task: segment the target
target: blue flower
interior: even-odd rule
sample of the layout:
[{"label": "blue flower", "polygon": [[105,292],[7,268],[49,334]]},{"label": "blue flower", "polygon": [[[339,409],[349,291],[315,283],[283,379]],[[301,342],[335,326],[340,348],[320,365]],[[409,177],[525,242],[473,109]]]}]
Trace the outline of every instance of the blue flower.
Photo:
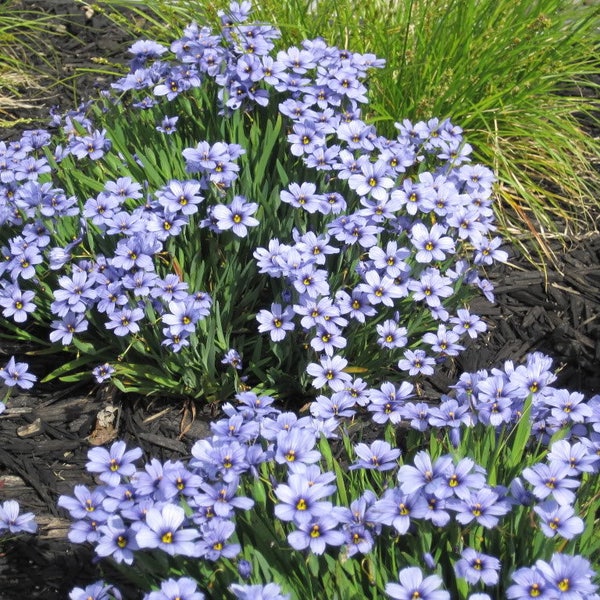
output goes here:
[{"label": "blue flower", "polygon": [[408,372],[410,376],[414,376],[418,374],[431,375],[434,373],[435,358],[429,357],[424,350],[416,349],[415,351],[408,349],[404,353],[404,358],[399,360],[398,364],[398,368]]},{"label": "blue flower", "polygon": [[170,135],[176,132],[176,125],[179,118],[178,116],[171,117],[165,116],[162,120],[160,124],[156,126],[156,130],[160,132],[165,134]]},{"label": "blue flower", "polygon": [[292,320],[293,316],[293,312],[292,308],[288,306],[283,309],[281,305],[277,303],[272,303],[270,311],[263,309],[255,316],[260,324],[258,330],[262,333],[269,332],[272,341],[279,342],[284,339],[287,331],[293,330],[295,326]]},{"label": "blue flower", "polygon": [[348,468],[351,470],[359,468],[370,469],[381,471],[391,470],[397,466],[397,460],[401,454],[400,450],[396,448],[392,449],[389,443],[382,440],[376,440],[369,446],[363,443],[355,445],[354,450],[359,460]]},{"label": "blue flower", "polygon": [[0,306],[4,307],[2,313],[4,317],[13,319],[17,323],[24,323],[27,319],[29,313],[33,313],[37,307],[33,301],[35,297],[35,293],[29,290],[23,291],[15,284],[10,284],[0,291]]},{"label": "blue flower", "polygon": [[457,512],[455,519],[459,522],[464,525],[474,521],[486,528],[493,528],[499,523],[499,517],[507,514],[510,510],[510,505],[505,501],[499,498],[499,495],[490,488],[485,487],[479,490],[472,491],[465,498],[459,499],[448,499],[446,506]]},{"label": "blue flower", "polygon": [[306,372],[314,378],[312,384],[317,389],[327,385],[334,391],[342,391],[346,385],[353,377],[342,370],[347,366],[348,361],[340,356],[335,355],[331,357],[327,356],[322,358],[319,363],[311,363],[306,367]]},{"label": "blue flower", "polygon": [[98,530],[100,537],[95,548],[96,554],[101,557],[111,556],[118,563],[124,562],[129,565],[133,564],[134,556],[133,551],[140,549],[135,539],[135,533],[132,527],[127,527],[119,516],[110,516],[105,524],[99,526]]},{"label": "blue flower", "polygon": [[199,193],[201,186],[200,182],[192,180],[182,181],[172,180],[160,189],[156,191],[155,195],[160,205],[164,207],[166,211],[171,214],[179,212],[185,215],[195,214],[198,210],[198,205],[205,199]]},{"label": "blue flower", "polygon": [[307,548],[314,554],[319,555],[324,553],[327,546],[341,546],[345,541],[345,535],[340,531],[336,529],[339,524],[339,520],[330,513],[313,518],[310,521],[302,522],[297,525],[298,529],[288,534],[287,538],[290,545],[296,550],[303,550]]},{"label": "blue flower", "polygon": [[514,583],[507,588],[506,593],[507,598],[518,600],[528,600],[532,598],[539,600],[550,600],[556,598],[555,594],[539,569],[527,567],[522,567],[512,573],[511,578]]},{"label": "blue flower", "polygon": [[472,492],[483,488],[485,484],[485,471],[482,466],[477,465],[473,459],[466,457],[457,461],[456,466],[452,463],[446,466],[440,479],[440,484],[436,486],[433,491],[439,498],[448,498],[455,496],[461,499],[465,499],[469,497]]},{"label": "blue flower", "polygon": [[364,274],[364,283],[358,284],[356,291],[365,293],[371,305],[376,305],[380,303],[390,307],[394,306],[394,299],[405,297],[406,295],[402,289],[396,284],[394,279],[386,276],[381,277],[377,271],[369,270]]},{"label": "blue flower", "polygon": [[365,163],[361,165],[361,173],[351,175],[348,179],[348,186],[361,196],[365,196],[369,195],[376,200],[381,201],[385,201],[388,196],[388,190],[394,186],[394,179],[388,176],[389,172],[387,164],[381,160],[375,163]]},{"label": "blue flower", "polygon": [[540,560],[536,561],[535,566],[542,574],[552,592],[556,598],[567,600],[585,600],[590,594],[594,594],[599,587],[590,581],[595,574],[590,565],[589,561],[583,557],[577,555],[573,556],[557,553],[551,557],[550,563]]},{"label": "blue flower", "polygon": [[202,539],[198,541],[196,546],[198,555],[211,561],[217,561],[220,557],[233,558],[241,551],[241,545],[234,543],[228,545],[227,541],[235,532],[235,523],[226,519],[211,519],[202,525]]},{"label": "blue flower", "polygon": [[432,268],[428,268],[422,272],[419,280],[413,280],[409,282],[408,289],[412,291],[414,300],[419,301],[424,300],[429,307],[439,307],[441,303],[441,298],[451,297],[454,292],[452,287],[450,278],[441,275],[438,269]]},{"label": "blue flower", "polygon": [[100,480],[113,487],[121,483],[121,478],[132,476],[135,472],[136,468],[134,462],[141,457],[142,453],[141,448],[134,448],[130,450],[126,450],[126,443],[122,441],[117,441],[112,444],[109,450],[99,447],[93,448],[87,452],[89,461],[86,464],[87,470],[92,473],[98,473]]},{"label": "blue flower", "polygon": [[295,208],[301,208],[310,213],[314,213],[318,211],[321,205],[321,196],[316,193],[316,185],[310,182],[306,182],[301,184],[293,183],[289,184],[288,188],[280,191],[280,198],[282,202],[289,204]]},{"label": "blue flower", "polygon": [[539,499],[544,499],[552,495],[557,502],[562,505],[574,504],[575,498],[575,493],[571,490],[579,486],[579,482],[568,477],[571,473],[570,466],[554,462],[549,464],[539,463],[523,470],[522,475],[533,487],[533,494]]},{"label": "blue flower", "polygon": [[230,589],[237,600],[289,600],[291,594],[282,594],[280,586],[274,583],[269,583],[265,585],[254,585],[232,584],[230,585]]},{"label": "blue flower", "polygon": [[298,426],[290,429],[281,431],[277,434],[274,458],[277,463],[282,464],[302,463],[309,464],[317,462],[321,456],[319,451],[314,448],[316,441],[315,436],[309,431]]},{"label": "blue flower", "polygon": [[83,485],[76,485],[74,488],[74,498],[69,496],[63,495],[60,496],[57,503],[59,507],[64,508],[69,511],[70,515],[73,519],[86,519],[93,520],[97,522],[103,522],[107,520],[108,514],[104,509],[102,505],[105,495],[100,489],[92,490]]},{"label": "blue flower", "polygon": [[252,216],[258,208],[258,203],[249,203],[241,196],[235,196],[230,204],[226,206],[221,204],[214,206],[212,214],[216,221],[217,227],[221,230],[225,230],[232,229],[233,233],[239,237],[246,237],[248,232],[247,227],[252,227],[258,225],[259,221]]},{"label": "blue flower", "polygon": [[486,585],[494,585],[498,583],[499,577],[500,562],[497,558],[479,552],[472,548],[465,548],[461,554],[461,558],[455,563],[455,569],[457,576],[465,579],[471,584],[475,584],[480,581]]},{"label": "blue flower", "polygon": [[565,539],[571,539],[583,532],[584,528],[584,523],[582,519],[576,516],[573,507],[569,505],[559,505],[555,500],[548,500],[543,503],[533,508],[540,518],[540,526],[542,531],[546,537],[551,538],[558,535]]},{"label": "blue flower", "polygon": [[93,583],[84,588],[74,588],[69,594],[69,600],[121,600],[122,596],[118,589],[111,585],[107,584],[103,581],[100,581]]},{"label": "blue flower", "polygon": [[447,232],[445,227],[435,222],[429,231],[423,223],[417,223],[412,227],[411,234],[411,241],[413,245],[418,251],[415,256],[415,260],[420,263],[430,263],[433,261],[443,261],[446,257],[446,253],[455,253],[454,242],[451,237],[443,235]]},{"label": "blue flower", "polygon": [[11,500],[5,500],[0,507],[0,534],[7,532],[13,534],[24,532],[29,533],[34,533],[38,530],[33,513],[24,513],[20,514],[20,507],[17,501]]},{"label": "blue flower", "polygon": [[190,500],[190,505],[196,508],[211,509],[212,513],[218,517],[228,519],[232,517],[235,509],[242,510],[250,510],[254,504],[253,500],[249,498],[241,496],[236,496],[239,489],[239,479],[235,477],[228,482],[221,482],[213,483],[205,482],[200,485],[201,492],[194,495],[193,500]]},{"label": "blue flower", "polygon": [[160,583],[160,590],[154,591],[147,594],[143,597],[143,600],[204,600],[205,595],[197,590],[197,582],[191,578],[185,577],[181,577],[178,579],[171,578]]},{"label": "blue flower", "polygon": [[0,367],[0,380],[2,380],[3,384],[9,387],[19,387],[23,389],[31,389],[37,379],[35,375],[28,372],[29,364],[22,362],[16,362],[14,356],[11,356],[7,363],[2,367]]},{"label": "blue flower", "polygon": [[160,509],[151,507],[146,514],[146,520],[137,531],[136,540],[140,548],[158,548],[172,556],[177,554],[185,556],[196,556],[196,550],[194,542],[201,534],[195,529],[187,529],[181,528],[185,520],[184,508],[170,504],[166,504]]},{"label": "blue flower", "polygon": [[406,494],[399,488],[390,488],[384,492],[383,497],[374,503],[372,509],[372,513],[378,523],[393,526],[397,533],[402,535],[408,531],[411,524],[411,519],[424,519],[429,510],[427,503],[422,494],[418,493]]},{"label": "blue flower", "polygon": [[449,592],[438,589],[442,585],[442,581],[440,577],[436,575],[431,575],[425,578],[420,568],[416,567],[407,567],[398,572],[399,583],[387,583],[385,587],[386,594],[391,598],[398,600],[413,600],[418,597],[421,600],[450,600],[450,596]]},{"label": "blue flower", "polygon": [[275,494],[280,502],[274,507],[275,516],[284,521],[292,521],[296,524],[306,524],[317,518],[329,515],[332,510],[332,503],[321,500],[335,491],[335,485],[313,484],[300,474],[291,474],[288,479],[288,484],[279,484],[275,489]]},{"label": "blue flower", "polygon": [[138,308],[132,309],[124,308],[114,312],[109,315],[109,321],[104,325],[108,329],[113,329],[116,336],[125,336],[132,333],[137,333],[140,329],[138,322],[144,317],[144,313],[142,309]]}]

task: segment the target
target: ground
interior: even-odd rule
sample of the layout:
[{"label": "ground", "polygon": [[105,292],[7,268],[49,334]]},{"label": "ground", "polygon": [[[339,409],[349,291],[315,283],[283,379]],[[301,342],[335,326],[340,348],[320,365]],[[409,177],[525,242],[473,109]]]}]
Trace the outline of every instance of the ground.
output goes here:
[{"label": "ground", "polygon": [[[188,457],[192,443],[209,432],[208,423],[213,415],[208,407],[197,407],[196,419],[191,423],[191,407],[177,402],[123,398],[109,389],[85,385],[74,387],[41,387],[31,394],[20,394],[11,399],[9,409],[0,418],[0,500],[15,498],[24,510],[36,513],[40,527],[39,535],[0,545],[0,599],[30,598],[63,599],[74,585],[82,586],[98,578],[98,569],[91,564],[92,552],[87,548],[71,545],[65,540],[69,522],[56,506],[58,495],[72,492],[74,484],[93,483],[84,466],[89,447],[119,438],[143,447],[146,458],[154,456],[160,459]],[[571,248],[553,247],[558,259],[545,273],[513,253],[508,264],[494,267],[488,274],[495,286],[496,303],[481,301],[471,308],[488,322],[489,332],[470,346],[444,373],[427,382],[425,393],[431,397],[444,392],[460,373],[502,364],[505,359],[520,363],[529,352],[540,351],[552,356],[559,371],[558,386],[581,391],[588,397],[600,391],[600,233],[594,231],[574,241]],[[57,31],[68,31],[68,35],[56,35],[51,42],[60,52],[60,68],[65,76],[94,65],[93,58],[101,56],[110,60],[123,60],[127,39],[105,19],[83,10],[73,0],[22,0],[21,5],[28,9],[41,9],[57,17]],[[51,97],[36,98],[37,111],[27,111],[27,116],[45,113],[50,106],[72,102],[72,88],[56,88]],[[96,80],[90,76],[78,83],[78,98],[94,93]],[[0,341],[0,358],[19,351]],[[17,133],[0,130],[0,140]],[[70,20],[59,22],[66,14]]]}]

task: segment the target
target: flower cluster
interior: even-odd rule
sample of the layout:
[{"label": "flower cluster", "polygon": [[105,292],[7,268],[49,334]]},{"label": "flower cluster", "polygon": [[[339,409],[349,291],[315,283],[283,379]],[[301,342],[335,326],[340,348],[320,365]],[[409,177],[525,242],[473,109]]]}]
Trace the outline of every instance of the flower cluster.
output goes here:
[{"label": "flower cluster", "polygon": [[[75,519],[68,537],[74,542],[91,542],[99,556],[130,564],[144,560],[144,552],[159,550],[169,555],[229,564],[227,583],[231,590],[238,589],[235,576],[256,574],[257,565],[246,564],[244,543],[255,543],[252,531],[263,526],[274,535],[267,543],[280,547],[284,538],[292,549],[315,556],[339,554],[345,560],[379,559],[374,568],[387,570],[385,554],[379,552],[392,534],[400,548],[416,544],[429,558],[400,572],[400,583],[385,586],[390,598],[404,598],[409,589],[426,597],[449,598],[436,574],[425,576],[422,570],[444,568],[444,586],[453,587],[447,568],[451,568],[456,582],[464,581],[473,594],[500,586],[510,598],[529,598],[536,585],[554,599],[567,589],[579,599],[595,591],[592,568],[585,556],[561,554],[564,543],[579,538],[586,528],[578,512],[592,495],[600,468],[600,396],[585,402],[581,395],[552,388],[551,362],[544,355],[532,354],[526,364],[462,375],[455,388],[454,398],[446,397],[438,407],[397,398],[394,405],[401,423],[420,440],[430,430],[434,439],[448,439],[436,451],[424,445],[406,454],[386,440],[352,443],[346,429],[356,411],[371,412],[368,399],[375,403],[381,390],[366,391],[366,402],[356,402],[347,386],[337,393],[338,412],[323,410],[323,401],[315,400],[307,417],[276,409],[272,398],[248,391],[237,394],[237,405],[224,404],[224,417],[211,425],[212,437],[195,442],[189,463],[152,460],[139,470],[132,464],[142,455],[139,449],[127,450],[123,442],[115,442],[109,450],[92,448],[87,470],[98,475],[101,485],[92,490],[78,485],[73,497],[61,496],[59,503]],[[521,426],[521,415],[528,415],[527,429],[516,458],[503,458],[504,470],[496,467],[494,453],[484,454],[486,437],[503,446],[514,427]],[[536,532],[545,551],[530,547],[513,557],[489,554],[500,536],[509,537],[514,545]],[[330,445],[341,439],[348,450],[346,476],[332,460]],[[479,441],[477,459],[463,453],[473,447],[460,445],[467,436]],[[492,385],[505,390],[508,404],[490,393]],[[534,566],[521,566],[528,556],[536,560]]]},{"label": "flower cluster", "polygon": [[[277,343],[294,334],[284,355],[302,371],[309,362],[347,361],[366,369],[395,368],[402,377],[431,373],[435,362],[460,352],[462,338],[478,336],[487,326],[463,305],[478,290],[493,299],[491,285],[479,270],[494,261],[507,259],[494,232],[491,198],[493,175],[488,168],[470,163],[470,147],[451,121],[397,122],[398,137],[388,140],[364,119],[361,107],[367,102],[368,70],[382,66],[382,59],[329,46],[319,39],[276,52],[277,28],[248,22],[249,6],[234,4],[223,18],[222,32],[192,23],[169,48],[147,39],[133,44],[131,70],[98,100],[62,115],[54,113],[50,131],[27,131],[20,140],[0,145],[0,241],[4,260],[0,265],[0,306],[14,331],[39,343],[76,351],[81,358],[57,369],[53,376],[83,377],[70,372],[83,366],[100,382],[111,378],[123,389],[148,392],[158,383],[178,394],[211,396],[224,380],[238,382],[235,374],[224,375],[217,354],[235,346],[242,357],[256,351],[255,326]],[[198,119],[196,108],[211,110],[215,102],[220,106],[218,118]],[[35,326],[49,330],[48,340],[32,335]],[[381,351],[373,365],[369,347],[375,344]],[[251,366],[268,360],[265,348]],[[266,300],[264,288],[272,287],[274,296]],[[258,366],[253,378],[260,382],[263,371]],[[99,333],[106,344],[94,343]]]}]

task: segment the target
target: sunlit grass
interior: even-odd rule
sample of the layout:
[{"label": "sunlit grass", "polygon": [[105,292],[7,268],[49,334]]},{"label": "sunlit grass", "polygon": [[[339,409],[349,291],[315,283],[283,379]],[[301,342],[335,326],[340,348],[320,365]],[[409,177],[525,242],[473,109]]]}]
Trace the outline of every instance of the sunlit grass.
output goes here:
[{"label": "sunlit grass", "polygon": [[[593,98],[579,92],[584,87],[593,87],[589,77],[599,71],[599,56],[591,51],[599,42],[600,5],[569,0],[535,0],[527,3],[508,0],[380,0],[357,2],[350,0],[263,0],[254,3],[255,18],[277,24],[282,31],[281,47],[299,43],[301,39],[322,36],[327,42],[387,58],[387,67],[374,75],[371,84],[376,99],[371,116],[383,134],[391,135],[394,121],[450,117],[466,130],[477,160],[494,166],[497,176],[497,214],[505,236],[533,261],[547,262],[553,258],[548,242],[553,237],[567,246],[575,237],[595,227],[594,218],[600,208],[598,176],[591,163],[598,154],[598,143],[582,129],[576,115],[598,120]],[[165,41],[190,20],[216,22],[218,9],[227,9],[227,0],[208,1],[202,0],[106,0],[98,4],[118,23],[139,36]],[[138,13],[138,19],[125,18],[119,13],[124,7]]]},{"label": "sunlit grass", "polygon": [[62,34],[56,26],[56,18],[31,11],[23,11],[13,0],[0,3],[0,128],[34,123],[34,119],[22,116],[23,111],[35,108],[34,98],[42,98],[48,95],[48,89],[54,81],[53,75],[57,73],[58,57],[50,41],[51,37]]}]

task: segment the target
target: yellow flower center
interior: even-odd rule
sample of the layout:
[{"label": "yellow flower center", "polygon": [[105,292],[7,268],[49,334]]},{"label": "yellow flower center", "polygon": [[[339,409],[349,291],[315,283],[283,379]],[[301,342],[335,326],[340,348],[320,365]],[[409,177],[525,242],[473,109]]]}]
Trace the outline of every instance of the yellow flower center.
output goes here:
[{"label": "yellow flower center", "polygon": [[564,578],[558,583],[557,587],[563,592],[568,591],[570,588],[570,581],[568,578]]},{"label": "yellow flower center", "polygon": [[538,597],[541,593],[541,592],[539,584],[535,583],[531,585],[529,592],[529,596],[532,597]]}]

